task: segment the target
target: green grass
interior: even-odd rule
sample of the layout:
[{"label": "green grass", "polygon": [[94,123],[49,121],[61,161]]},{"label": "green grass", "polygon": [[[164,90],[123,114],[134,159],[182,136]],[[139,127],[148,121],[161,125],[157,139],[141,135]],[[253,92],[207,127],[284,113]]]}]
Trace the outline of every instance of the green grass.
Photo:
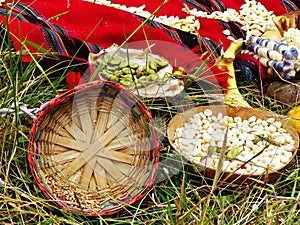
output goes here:
[{"label": "green grass", "polygon": [[[27,159],[27,151],[28,139],[33,121],[28,115],[18,113],[18,106],[15,113],[0,117],[0,177],[6,184],[0,188],[0,224],[124,224],[215,224],[243,224],[247,225],[284,224],[298,224],[300,220],[300,191],[299,164],[297,156],[292,166],[283,171],[278,179],[269,184],[259,182],[250,186],[243,186],[230,183],[214,183],[212,179],[207,179],[199,172],[191,171],[192,165],[186,164],[176,155],[170,146],[165,135],[166,124],[174,114],[178,111],[178,107],[169,105],[163,100],[145,100],[145,104],[148,106],[156,120],[157,127],[160,135],[161,151],[161,164],[158,179],[149,193],[140,201],[128,207],[115,215],[100,217],[86,217],[57,208],[53,203],[46,198],[35,184]],[[21,55],[11,50],[9,42],[4,42],[0,51],[1,66],[0,71],[0,108],[9,108],[17,102],[27,104],[29,108],[37,108],[41,105],[67,89],[65,81],[65,73],[58,72],[58,68],[51,68],[47,70],[41,70],[39,62],[33,62],[26,66],[20,60]],[[289,107],[262,96],[257,86],[250,86],[240,87],[246,99],[253,107],[270,109],[276,112],[285,113]],[[195,86],[191,86],[188,91],[193,98],[192,106],[207,103],[207,99]],[[173,175],[168,177],[166,171]],[[182,100],[186,105],[191,103]],[[170,158],[174,160],[165,161]]]}]

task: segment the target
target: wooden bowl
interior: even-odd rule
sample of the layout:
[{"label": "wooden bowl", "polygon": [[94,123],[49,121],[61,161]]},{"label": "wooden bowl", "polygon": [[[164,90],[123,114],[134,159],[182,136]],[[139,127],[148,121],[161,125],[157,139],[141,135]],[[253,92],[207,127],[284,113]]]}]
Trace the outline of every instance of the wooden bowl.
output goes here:
[{"label": "wooden bowl", "polygon": [[[299,144],[299,137],[296,130],[290,122],[284,119],[280,119],[275,113],[267,111],[251,108],[241,108],[243,107],[234,108],[222,105],[216,105],[212,106],[202,106],[191,109],[180,114],[175,115],[171,120],[168,125],[167,131],[167,135],[169,139],[169,142],[174,149],[185,158],[193,164],[192,168],[200,168],[196,170],[201,172],[206,178],[214,178],[216,173],[216,169],[214,167],[203,164],[196,160],[191,157],[187,157],[185,153],[180,150],[175,144],[175,133],[177,128],[183,127],[186,121],[198,113],[203,112],[207,109],[210,109],[215,117],[220,112],[224,115],[235,117],[239,116],[243,119],[248,119],[254,115],[258,118],[265,120],[271,117],[275,117],[276,121],[280,121],[282,123],[282,127],[292,136],[295,142],[292,154],[292,158],[282,167],[275,171],[265,171],[265,173],[259,174],[237,173],[226,171],[222,171],[221,178],[225,178],[226,176],[226,181],[231,182],[238,184],[246,183],[250,183],[256,180],[264,181],[265,182],[269,182],[279,177],[281,172],[288,167],[293,160],[297,152]],[[194,171],[196,169],[191,169]]]},{"label": "wooden bowl", "polygon": [[137,201],[145,195],[152,186],[158,169],[159,145],[150,114],[146,108],[134,94],[117,83],[98,81],[77,86],[52,100],[43,106],[40,114],[35,120],[30,137],[28,158],[33,176],[38,186],[48,198],[63,209],[80,212],[84,215],[95,216],[112,214]]}]

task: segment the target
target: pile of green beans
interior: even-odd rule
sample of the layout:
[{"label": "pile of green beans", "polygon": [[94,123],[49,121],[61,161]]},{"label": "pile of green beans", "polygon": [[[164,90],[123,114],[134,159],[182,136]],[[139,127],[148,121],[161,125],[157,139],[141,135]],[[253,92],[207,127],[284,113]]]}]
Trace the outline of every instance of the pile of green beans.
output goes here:
[{"label": "pile of green beans", "polygon": [[141,66],[135,62],[128,62],[128,60],[116,55],[112,57],[107,53],[99,62],[99,58],[97,63],[104,65],[100,73],[101,77],[106,80],[117,82],[124,86],[129,87],[135,83],[138,87],[147,86],[147,84],[154,82],[164,82],[169,79],[170,76],[175,75],[182,75],[184,70],[180,68],[172,74],[166,74],[163,76],[159,76],[158,72],[169,65],[167,61],[161,61],[151,60],[147,62],[145,66]]}]

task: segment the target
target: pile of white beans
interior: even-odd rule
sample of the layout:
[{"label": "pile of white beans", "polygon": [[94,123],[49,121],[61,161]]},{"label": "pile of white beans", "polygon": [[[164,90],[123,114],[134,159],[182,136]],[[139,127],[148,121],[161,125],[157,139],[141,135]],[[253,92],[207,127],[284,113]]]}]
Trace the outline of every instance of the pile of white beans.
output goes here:
[{"label": "pile of white beans", "polygon": [[290,161],[293,155],[295,141],[291,135],[283,128],[282,123],[274,118],[269,118],[265,120],[253,116],[246,120],[239,117],[232,117],[219,113],[216,117],[209,108],[204,111],[196,114],[187,120],[183,127],[176,129],[174,140],[175,149],[179,152],[186,158],[192,162],[202,166],[207,166],[211,168],[216,169],[218,165],[224,141],[224,137],[227,129],[227,134],[225,156],[222,161],[223,165],[223,171],[234,172],[241,174],[249,174],[260,175],[264,173],[267,167],[272,171],[280,169]]},{"label": "pile of white beans", "polygon": [[[152,20],[159,22],[165,25],[184,31],[193,33],[200,29],[200,22],[192,15],[188,15],[188,16],[184,18],[180,18],[177,16],[160,16],[156,17]],[[85,0],[87,1],[106,6],[111,7],[125,11],[129,12],[142,17],[147,18],[151,17],[152,14],[148,11],[144,10],[146,6],[144,5],[138,6],[140,7],[129,6],[117,4],[107,0]]]},{"label": "pile of white beans", "polygon": [[300,30],[296,28],[290,28],[285,32],[283,34],[282,43],[283,43],[294,46],[300,49]]},{"label": "pile of white beans", "polygon": [[[183,4],[182,11],[190,15],[184,18],[180,18],[177,16],[159,16],[154,18],[154,20],[168,26],[188,32],[194,33],[200,29],[200,23],[197,17],[202,18],[214,19],[219,20],[226,22],[230,21],[239,23],[242,25],[242,29],[246,32],[246,39],[251,36],[258,36],[262,35],[265,31],[270,30],[277,30],[276,26],[272,20],[275,16],[272,11],[268,11],[265,6],[255,0],[245,0],[245,4],[241,5],[239,11],[234,9],[230,8],[223,12],[219,11],[213,11],[210,15],[206,12],[202,11],[197,11],[197,8],[190,9],[187,5]],[[84,0],[91,2],[102,5],[119,9],[125,11],[147,18],[151,16],[150,12],[145,10],[146,5],[142,5],[138,7],[122,5],[112,2],[108,0]],[[229,38],[227,39],[235,40],[230,34],[230,30],[224,30],[224,34]]]},{"label": "pile of white beans", "polygon": [[[186,5],[183,11],[194,16],[203,18],[214,19],[220,20],[224,22],[230,22],[228,21],[236,22],[242,25],[242,29],[246,32],[246,40],[251,36],[261,36],[265,31],[270,30],[275,30],[277,29],[275,24],[272,20],[275,16],[272,11],[268,11],[265,6],[255,0],[246,0],[244,4],[240,6],[240,10],[236,11],[235,9],[229,8],[225,12],[218,11],[214,11],[210,14],[202,11],[198,11],[194,8],[190,10]],[[228,39],[235,40],[230,34],[230,30],[224,30],[224,34],[226,35]]]}]

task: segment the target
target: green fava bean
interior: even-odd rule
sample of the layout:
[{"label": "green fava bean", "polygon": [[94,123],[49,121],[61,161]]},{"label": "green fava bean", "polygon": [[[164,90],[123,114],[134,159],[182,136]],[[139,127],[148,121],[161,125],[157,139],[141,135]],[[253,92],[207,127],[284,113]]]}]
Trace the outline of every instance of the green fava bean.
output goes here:
[{"label": "green fava bean", "polygon": [[149,66],[149,68],[154,70],[156,73],[157,69],[157,63],[154,61],[150,61]]},{"label": "green fava bean", "polygon": [[118,77],[123,75],[123,74],[122,70],[118,70],[114,72],[113,75],[117,76]]},{"label": "green fava bean", "polygon": [[119,78],[118,77],[113,75],[114,76],[112,76],[108,79],[111,81],[118,82],[119,80]]},{"label": "green fava bean", "polygon": [[113,58],[113,59],[117,60],[121,62],[124,61],[124,58],[118,55],[114,55]]},{"label": "green fava bean", "polygon": [[128,63],[124,61],[120,63],[119,66],[121,69],[125,67],[128,67]]},{"label": "green fava bean", "polygon": [[228,160],[232,160],[239,156],[240,155],[242,151],[238,149],[234,148],[229,150],[228,151],[226,154],[227,161]]},{"label": "green fava bean", "polygon": [[112,77],[112,73],[111,72],[107,70],[103,70],[102,72],[101,70],[101,75],[106,79],[108,79],[111,75]]},{"label": "green fava bean", "polygon": [[147,81],[147,76],[146,76],[142,75],[144,76],[139,77],[138,81],[139,79],[139,82],[144,83]]},{"label": "green fava bean", "polygon": [[162,68],[167,66],[169,64],[167,62],[163,61],[158,61],[160,62],[156,62],[158,66],[158,67]]},{"label": "green fava bean", "polygon": [[108,66],[110,65],[106,66],[106,69],[112,72],[116,71],[117,69],[118,71],[118,66]]},{"label": "green fava bean", "polygon": [[132,83],[131,82],[123,79],[119,81],[120,84],[127,87],[128,86]]},{"label": "green fava bean", "polygon": [[111,65],[115,66],[120,64],[120,60],[116,59],[112,59],[109,63]]},{"label": "green fava bean", "polygon": [[135,74],[135,70],[127,67],[123,68],[122,67],[122,72],[126,74]]},{"label": "green fava bean", "polygon": [[105,54],[103,58],[104,63],[105,62],[109,62],[111,58],[112,57],[108,54]]},{"label": "green fava bean", "polygon": [[182,67],[178,67],[178,71],[182,73],[184,72],[184,68]]},{"label": "green fava bean", "polygon": [[148,68],[146,69],[146,73],[151,74],[157,73],[152,69]]},{"label": "green fava bean", "polygon": [[127,74],[123,76],[123,78],[124,80],[132,82],[133,79],[131,74]]},{"label": "green fava bean", "polygon": [[139,66],[139,64],[137,63],[132,63],[128,66],[133,69],[137,69]]},{"label": "green fava bean", "polygon": [[148,78],[150,81],[154,81],[158,80],[159,77],[157,73],[154,73],[150,74]]},{"label": "green fava bean", "polygon": [[178,75],[182,75],[182,72],[178,71],[176,71],[172,74],[175,76]]}]

